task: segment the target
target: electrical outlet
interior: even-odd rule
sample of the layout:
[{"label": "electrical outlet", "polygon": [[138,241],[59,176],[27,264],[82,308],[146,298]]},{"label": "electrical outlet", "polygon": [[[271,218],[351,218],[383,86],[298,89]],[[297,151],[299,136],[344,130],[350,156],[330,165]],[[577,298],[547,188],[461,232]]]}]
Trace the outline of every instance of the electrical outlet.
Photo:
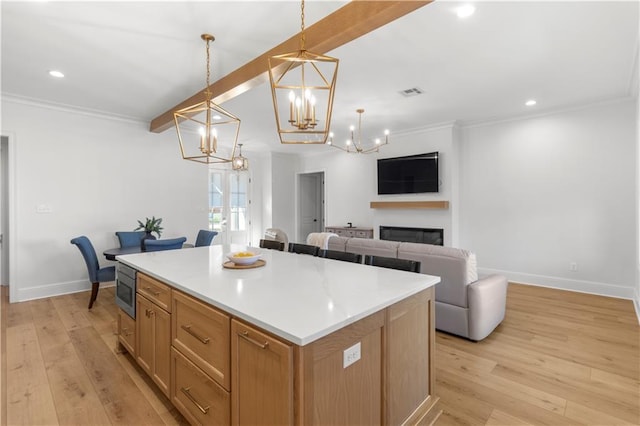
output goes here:
[{"label": "electrical outlet", "polygon": [[578,270],[578,266],[576,262],[570,262],[569,266],[569,270],[572,272],[577,272]]},{"label": "electrical outlet", "polygon": [[343,368],[346,368],[361,359],[361,344],[359,341],[358,343],[347,349],[343,353]]}]

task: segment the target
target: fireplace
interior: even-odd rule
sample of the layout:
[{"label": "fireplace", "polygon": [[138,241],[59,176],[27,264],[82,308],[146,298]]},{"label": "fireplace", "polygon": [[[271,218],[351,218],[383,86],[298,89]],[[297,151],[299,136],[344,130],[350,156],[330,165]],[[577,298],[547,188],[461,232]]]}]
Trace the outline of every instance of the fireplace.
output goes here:
[{"label": "fireplace", "polygon": [[416,228],[404,227],[380,226],[380,240],[386,240],[419,243],[444,246],[443,229],[435,228]]}]

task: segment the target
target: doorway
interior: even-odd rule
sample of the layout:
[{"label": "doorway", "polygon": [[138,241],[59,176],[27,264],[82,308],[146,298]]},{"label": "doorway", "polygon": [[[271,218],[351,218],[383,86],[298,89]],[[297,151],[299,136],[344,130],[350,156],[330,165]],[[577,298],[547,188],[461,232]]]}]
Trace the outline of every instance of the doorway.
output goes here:
[{"label": "doorway", "polygon": [[214,244],[249,244],[250,228],[249,209],[250,203],[249,192],[251,180],[248,173],[229,170],[212,169],[209,172],[209,229],[219,233],[214,240]]},{"label": "doorway", "polygon": [[305,242],[309,234],[313,232],[323,232],[325,227],[325,216],[324,211],[325,199],[324,172],[314,172],[312,173],[302,173],[298,175],[298,230],[297,228],[298,241]]}]

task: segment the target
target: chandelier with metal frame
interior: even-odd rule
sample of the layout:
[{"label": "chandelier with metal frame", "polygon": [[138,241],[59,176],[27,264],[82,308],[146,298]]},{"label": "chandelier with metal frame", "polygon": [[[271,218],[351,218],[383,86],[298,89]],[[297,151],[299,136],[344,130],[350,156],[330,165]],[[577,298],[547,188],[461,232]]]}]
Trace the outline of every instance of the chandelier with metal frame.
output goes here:
[{"label": "chandelier with metal frame", "polygon": [[355,133],[355,126],[350,126],[350,138],[346,140],[344,146],[335,144],[333,139],[334,135],[332,131],[329,135],[329,139],[327,144],[335,148],[337,148],[349,153],[355,153],[366,154],[378,152],[380,147],[389,143],[388,139],[389,137],[389,130],[384,130],[384,140],[377,138],[372,141],[371,145],[363,146],[362,137],[362,115],[365,110],[360,108],[355,111],[358,113],[358,124],[357,133]]},{"label": "chandelier with metal frame", "polygon": [[[235,155],[240,123],[240,119],[213,102],[210,87],[210,61],[209,44],[216,39],[210,34],[202,34],[201,38],[206,42],[206,61],[207,59],[205,98],[203,102],[178,110],[174,112],[174,120],[177,131],[181,152],[183,159],[209,164],[216,163],[231,163]],[[224,146],[231,145],[230,156],[225,156],[218,152],[219,143]]]},{"label": "chandelier with metal frame", "polygon": [[339,59],[328,56],[310,52],[305,49],[304,0],[301,1],[301,17],[300,50],[293,52],[269,57],[269,75],[277,127],[280,140],[282,144],[326,144],[329,132]]},{"label": "chandelier with metal frame", "polygon": [[238,144],[239,149],[239,152],[238,156],[233,157],[231,164],[232,164],[232,169],[238,171],[244,171],[248,170],[249,166],[249,162],[247,158],[242,156],[242,143]]}]

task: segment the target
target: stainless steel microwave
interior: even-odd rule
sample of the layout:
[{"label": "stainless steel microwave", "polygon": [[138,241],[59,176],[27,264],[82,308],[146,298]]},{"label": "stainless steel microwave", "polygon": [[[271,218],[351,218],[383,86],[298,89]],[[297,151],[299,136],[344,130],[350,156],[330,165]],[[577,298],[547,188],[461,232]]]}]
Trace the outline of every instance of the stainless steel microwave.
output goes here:
[{"label": "stainless steel microwave", "polygon": [[136,270],[126,265],[119,262],[116,268],[116,304],[131,317],[135,320],[136,314]]}]

